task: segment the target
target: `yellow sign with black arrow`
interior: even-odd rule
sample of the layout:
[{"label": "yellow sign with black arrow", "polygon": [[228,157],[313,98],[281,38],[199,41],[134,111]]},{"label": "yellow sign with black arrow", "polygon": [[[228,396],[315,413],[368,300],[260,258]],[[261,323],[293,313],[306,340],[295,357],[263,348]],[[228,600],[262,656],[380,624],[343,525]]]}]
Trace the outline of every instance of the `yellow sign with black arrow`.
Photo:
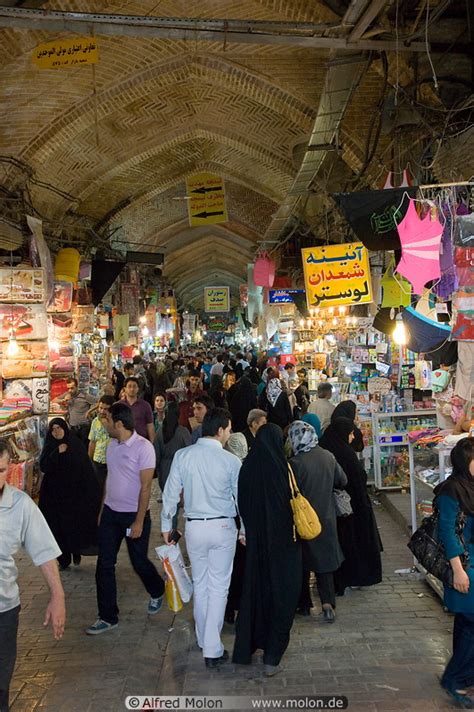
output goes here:
[{"label": "yellow sign with black arrow", "polygon": [[227,222],[228,218],[225,201],[225,196],[224,183],[223,178],[207,172],[203,172],[189,177],[186,182],[188,201],[188,209],[190,226],[197,226]]}]

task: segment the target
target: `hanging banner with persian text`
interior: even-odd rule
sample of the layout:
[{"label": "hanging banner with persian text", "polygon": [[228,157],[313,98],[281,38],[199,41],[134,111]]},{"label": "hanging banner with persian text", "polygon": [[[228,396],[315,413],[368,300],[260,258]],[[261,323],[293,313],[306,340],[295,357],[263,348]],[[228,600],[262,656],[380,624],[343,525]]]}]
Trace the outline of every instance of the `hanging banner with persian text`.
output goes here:
[{"label": "hanging banner with persian text", "polygon": [[336,245],[330,245],[302,249],[302,258],[308,308],[315,307],[327,307],[345,305],[353,305],[372,302],[372,290],[369,258],[367,249],[359,242]]},{"label": "hanging banner with persian text", "polygon": [[32,58],[33,63],[40,69],[49,69],[65,67],[75,67],[80,65],[97,63],[99,59],[97,42],[94,38],[88,37],[58,40],[38,45],[33,51]]}]

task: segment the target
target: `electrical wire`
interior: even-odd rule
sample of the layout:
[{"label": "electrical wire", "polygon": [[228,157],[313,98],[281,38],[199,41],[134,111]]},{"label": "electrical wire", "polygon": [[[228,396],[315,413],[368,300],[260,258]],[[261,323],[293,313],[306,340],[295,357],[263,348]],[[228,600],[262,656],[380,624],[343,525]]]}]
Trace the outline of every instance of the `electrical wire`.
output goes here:
[{"label": "electrical wire", "polygon": [[429,21],[430,4],[430,0],[427,0],[426,11],[425,34],[425,39],[426,51],[432,72],[435,90],[439,91],[438,81],[435,69],[431,58],[428,39]]}]

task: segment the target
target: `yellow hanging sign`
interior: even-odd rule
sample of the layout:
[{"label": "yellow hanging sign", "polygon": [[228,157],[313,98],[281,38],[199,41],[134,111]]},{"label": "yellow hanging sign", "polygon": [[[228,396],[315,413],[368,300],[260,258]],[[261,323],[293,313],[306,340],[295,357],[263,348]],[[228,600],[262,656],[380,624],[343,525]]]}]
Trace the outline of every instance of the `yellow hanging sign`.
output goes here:
[{"label": "yellow hanging sign", "polygon": [[86,64],[92,64],[97,63],[99,59],[97,42],[94,38],[87,37],[83,38],[65,39],[39,44],[33,51],[32,60],[35,65],[42,69],[48,69],[66,67],[74,67]]},{"label": "yellow hanging sign", "polygon": [[353,305],[373,302],[369,257],[367,249],[360,242],[302,249],[302,259],[308,308],[315,307],[327,307],[343,305]]},{"label": "yellow hanging sign", "polygon": [[204,287],[204,311],[208,313],[222,313],[230,311],[230,292],[229,287]]},{"label": "yellow hanging sign", "polygon": [[190,226],[197,226],[227,222],[228,218],[226,207],[225,198],[224,182],[222,177],[207,172],[203,172],[190,177],[186,180],[187,196],[189,196],[188,205],[189,220]]}]

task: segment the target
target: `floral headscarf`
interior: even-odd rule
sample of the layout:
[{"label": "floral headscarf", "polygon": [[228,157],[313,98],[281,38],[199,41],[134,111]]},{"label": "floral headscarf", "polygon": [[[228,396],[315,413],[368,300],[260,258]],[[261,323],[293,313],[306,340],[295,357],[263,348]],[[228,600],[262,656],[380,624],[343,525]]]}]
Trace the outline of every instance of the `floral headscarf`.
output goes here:
[{"label": "floral headscarf", "polygon": [[308,452],[318,445],[318,437],[314,428],[306,422],[300,420],[298,421],[294,421],[290,426],[288,433],[293,451],[296,455],[302,452]]},{"label": "floral headscarf", "polygon": [[282,384],[279,378],[271,378],[268,382],[266,389],[267,398],[272,407],[274,407],[279,397],[282,392]]}]

